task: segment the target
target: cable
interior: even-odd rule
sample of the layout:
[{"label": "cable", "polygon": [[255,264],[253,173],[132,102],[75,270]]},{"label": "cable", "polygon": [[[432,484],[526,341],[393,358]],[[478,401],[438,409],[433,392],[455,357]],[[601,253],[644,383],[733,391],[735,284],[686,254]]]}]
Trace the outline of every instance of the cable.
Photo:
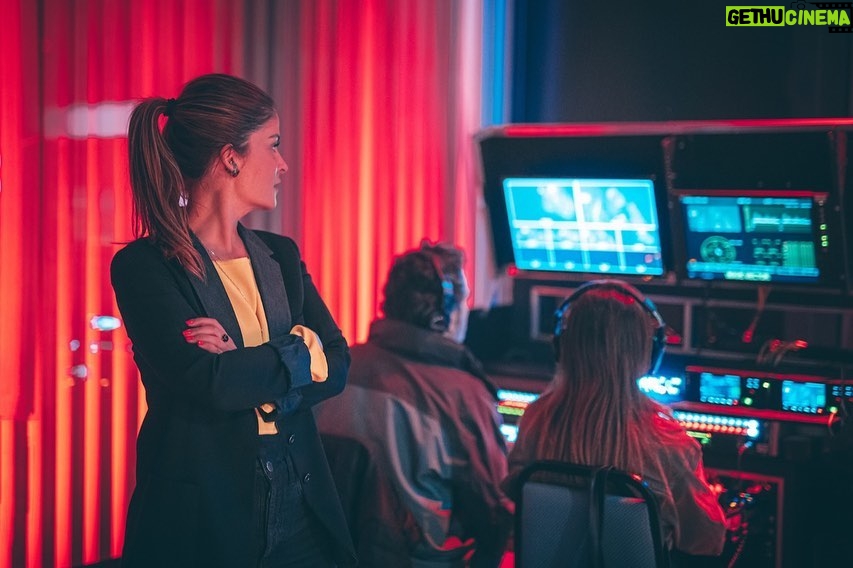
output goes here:
[{"label": "cable", "polygon": [[808,347],[808,342],[801,339],[790,341],[785,341],[778,339],[770,339],[763,344],[757,355],[756,362],[764,365],[769,364],[773,366],[777,366],[789,352],[795,352]]},{"label": "cable", "polygon": [[736,563],[740,557],[745,547],[749,534],[748,526],[745,524],[740,525],[744,528],[740,532],[740,539],[734,552],[731,557],[727,566],[728,568],[732,568]]},{"label": "cable", "polygon": [[[842,396],[838,406],[838,411],[835,413],[829,413],[827,423],[828,435],[833,438],[844,426],[848,415],[847,400]],[[843,389],[845,383],[842,370],[842,379],[839,387]],[[834,431],[833,425],[838,422],[838,426]]]},{"label": "cable", "polygon": [[707,280],[703,289],[701,307],[703,311],[705,319],[705,334],[702,343],[698,345],[696,355],[700,356],[705,348],[710,348],[717,341],[716,332],[714,325],[716,322],[716,315],[711,310],[709,305],[711,285],[711,281]]},{"label": "cable", "polygon": [[752,342],[755,330],[765,308],[767,299],[771,291],[771,287],[766,285],[760,285],[757,290],[758,297],[755,314],[751,322],[747,328],[743,333],[741,338],[742,342],[747,344]]},{"label": "cable", "polygon": [[737,448],[736,472],[738,480],[735,492],[736,500],[732,502],[737,504],[737,508],[733,508],[730,503],[729,511],[726,511],[726,518],[729,519],[739,515],[741,517],[736,531],[732,530],[732,536],[728,538],[730,542],[736,538],[736,547],[727,564],[727,568],[732,568],[741,556],[748,540],[749,532],[749,525],[748,514],[746,510],[750,503],[744,492],[745,488],[746,480],[742,467],[742,458],[745,452],[753,446],[752,440],[744,440]]}]

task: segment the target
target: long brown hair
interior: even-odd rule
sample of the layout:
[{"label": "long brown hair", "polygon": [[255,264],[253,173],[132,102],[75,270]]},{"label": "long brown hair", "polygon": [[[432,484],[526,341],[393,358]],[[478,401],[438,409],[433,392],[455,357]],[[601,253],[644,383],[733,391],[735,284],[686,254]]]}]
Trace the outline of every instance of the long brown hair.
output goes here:
[{"label": "long brown hair", "polygon": [[[275,111],[271,97],[257,86],[240,78],[222,74],[210,74],[201,76],[187,83],[177,100],[154,97],[143,100],[132,112],[128,130],[130,179],[133,196],[133,223],[135,237],[148,236],[163,252],[166,258],[176,258],[183,267],[201,278],[204,273],[201,257],[193,246],[189,231],[186,204],[193,186],[210,168],[223,148],[230,145],[241,155],[245,151],[249,136],[273,116]],[[165,125],[161,131],[160,122],[164,115]]]},{"label": "long brown hair", "polygon": [[637,301],[616,287],[601,286],[588,290],[573,301],[564,315],[563,330],[559,338],[560,357],[554,380],[549,389],[523,418],[521,428],[534,433],[536,459],[552,459],[590,465],[612,465],[628,471],[641,471],[642,458],[649,443],[648,429],[653,428],[653,414],[661,408],[639,391],[637,380],[648,369],[654,323]]}]

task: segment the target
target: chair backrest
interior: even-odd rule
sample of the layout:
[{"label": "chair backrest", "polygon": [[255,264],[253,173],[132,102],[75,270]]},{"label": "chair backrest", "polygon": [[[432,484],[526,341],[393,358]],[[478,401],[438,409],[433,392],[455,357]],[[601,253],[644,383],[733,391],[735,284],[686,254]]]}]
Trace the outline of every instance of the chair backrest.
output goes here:
[{"label": "chair backrest", "polygon": [[587,567],[612,568],[669,568],[669,555],[664,546],[656,499],[641,480],[625,472],[611,468],[598,468],[552,461],[537,461],[525,468],[516,480],[518,500],[515,521],[515,557],[518,568]]},{"label": "chair backrest", "polygon": [[405,568],[410,565],[411,542],[417,542],[421,537],[417,526],[389,481],[382,473],[367,448],[357,439],[322,433],[321,438],[330,468],[359,560],[359,565],[366,568],[389,566]]}]

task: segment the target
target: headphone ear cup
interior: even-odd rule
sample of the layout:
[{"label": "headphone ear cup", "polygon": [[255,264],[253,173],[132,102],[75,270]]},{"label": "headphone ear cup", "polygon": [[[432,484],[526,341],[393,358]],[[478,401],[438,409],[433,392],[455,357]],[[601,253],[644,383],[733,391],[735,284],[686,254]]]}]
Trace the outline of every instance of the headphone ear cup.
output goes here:
[{"label": "headphone ear cup", "polygon": [[575,298],[575,293],[563,301],[563,302],[555,312],[555,326],[552,338],[552,344],[554,352],[555,361],[559,362],[560,358],[560,337],[562,333],[564,324],[563,319],[566,312],[571,302]]},{"label": "headphone ear cup", "polygon": [[650,358],[650,365],[648,374],[653,375],[657,373],[664,356],[666,347],[666,331],[664,326],[660,326],[656,329],[652,340],[652,344]]},{"label": "headphone ear cup", "polygon": [[445,278],[442,278],[442,286],[443,294],[441,312],[443,313],[448,325],[451,319],[451,314],[456,308],[456,299],[454,292],[453,283],[449,280]]}]

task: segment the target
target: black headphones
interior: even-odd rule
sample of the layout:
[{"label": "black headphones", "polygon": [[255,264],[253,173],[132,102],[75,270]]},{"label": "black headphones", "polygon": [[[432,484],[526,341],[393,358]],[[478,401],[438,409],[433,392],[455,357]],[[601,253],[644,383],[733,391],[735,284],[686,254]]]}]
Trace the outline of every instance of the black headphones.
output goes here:
[{"label": "black headphones", "polygon": [[457,304],[453,283],[444,273],[441,267],[439,255],[428,248],[421,248],[419,251],[428,257],[433,268],[438,285],[441,289],[441,294],[438,298],[439,305],[437,310],[429,319],[429,328],[435,331],[446,331],[450,324],[451,315]]},{"label": "black headphones", "polygon": [[654,303],[634,287],[620,280],[606,279],[588,281],[579,287],[559,306],[555,313],[556,320],[553,341],[555,355],[559,361],[559,339],[566,326],[565,316],[572,303],[588,291],[595,289],[608,289],[617,291],[633,298],[656,323],[656,327],[653,334],[648,374],[655,374],[663,358],[666,345],[666,325]]}]

